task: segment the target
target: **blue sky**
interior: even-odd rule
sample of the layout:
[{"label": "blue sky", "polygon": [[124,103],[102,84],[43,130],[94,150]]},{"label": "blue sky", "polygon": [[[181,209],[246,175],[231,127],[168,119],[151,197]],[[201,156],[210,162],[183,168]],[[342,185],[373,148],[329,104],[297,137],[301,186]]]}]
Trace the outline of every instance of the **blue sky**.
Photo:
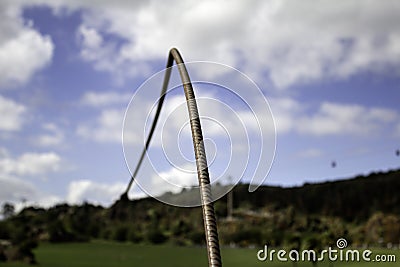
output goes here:
[{"label": "blue sky", "polygon": [[[355,175],[398,168],[400,160],[395,154],[400,145],[400,4],[396,1],[348,1],[338,4],[328,1],[255,1],[250,5],[244,1],[192,1],[168,3],[161,1],[49,1],[45,0],[0,2],[0,202],[10,201],[20,206],[23,198],[30,204],[49,206],[59,202],[78,203],[86,201],[108,205],[122,193],[130,177],[122,147],[122,122],[130,100],[146,80],[164,67],[170,47],[178,47],[186,61],[210,61],[231,66],[248,75],[258,86],[270,105],[276,126],[276,148],[275,159],[265,183],[286,186],[351,177]],[[140,174],[147,188],[156,187],[155,194],[172,188],[161,185],[159,175],[189,186],[196,182],[192,173],[180,172],[179,168],[194,169],[189,137],[183,134],[181,139],[168,139],[164,151],[160,142],[155,141],[150,152],[150,158]],[[243,155],[237,152],[243,140],[234,134],[222,135],[212,122],[204,122],[204,133],[209,140],[206,147],[215,158],[210,174],[223,180],[230,176],[238,177],[238,168],[225,170],[227,146],[231,148],[233,165],[239,168]],[[130,169],[139,155],[147,116],[159,93],[159,87],[143,94],[144,100],[130,107],[133,118],[130,122],[127,161]],[[207,101],[200,105],[200,115],[220,115],[222,119],[216,119],[229,129],[230,124],[235,125],[235,118],[227,108],[240,113],[240,104],[229,100],[229,93],[215,88],[203,88],[199,84],[195,90],[202,97],[223,101],[214,107]],[[164,138],[175,138],[185,121],[182,91],[176,90],[167,98],[164,117],[171,121],[163,128]],[[163,162],[167,151],[173,159],[179,157],[179,144],[187,162],[178,159],[175,166]],[[248,101],[255,103],[259,96],[243,89]],[[249,146],[258,146],[255,133],[249,130]],[[145,195],[136,185],[130,194],[133,198]],[[217,79],[218,74],[209,73],[204,69],[204,78]],[[259,167],[268,170],[270,164],[263,159]],[[262,120],[265,113],[261,113],[262,105],[254,108]],[[250,172],[244,174],[243,181],[251,181]],[[333,160],[337,162],[336,168],[330,168]]]}]

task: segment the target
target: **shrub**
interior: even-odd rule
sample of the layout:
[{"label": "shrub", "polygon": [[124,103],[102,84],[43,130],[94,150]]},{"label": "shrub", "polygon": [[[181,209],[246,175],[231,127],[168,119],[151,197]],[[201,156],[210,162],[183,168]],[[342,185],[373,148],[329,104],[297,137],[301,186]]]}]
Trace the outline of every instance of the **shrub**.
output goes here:
[{"label": "shrub", "polygon": [[167,239],[166,235],[164,235],[164,234],[161,230],[157,229],[152,229],[154,230],[150,230],[147,234],[147,239],[150,243],[155,244],[159,244],[164,243]]},{"label": "shrub", "polygon": [[128,227],[126,226],[118,226],[115,231],[113,239],[119,242],[123,242],[127,241],[128,233]]}]

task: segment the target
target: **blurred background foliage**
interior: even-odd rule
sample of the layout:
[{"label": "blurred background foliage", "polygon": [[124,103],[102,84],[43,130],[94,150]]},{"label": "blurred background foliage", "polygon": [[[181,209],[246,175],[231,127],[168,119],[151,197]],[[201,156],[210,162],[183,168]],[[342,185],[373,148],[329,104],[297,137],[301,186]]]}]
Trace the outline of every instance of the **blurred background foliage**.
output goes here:
[{"label": "blurred background foliage", "polygon": [[[336,240],[342,237],[346,239],[352,247],[378,246],[387,248],[400,247],[400,170],[384,173],[373,173],[367,176],[359,176],[352,179],[314,184],[308,184],[298,187],[288,188],[263,186],[253,193],[248,192],[248,184],[238,184],[232,192],[233,200],[233,211],[227,211],[227,195],[215,203],[220,239],[222,246],[241,247],[258,247],[264,245],[294,249],[321,249],[328,246],[335,246]],[[3,218],[0,222],[0,261],[20,259],[35,264],[35,256],[31,251],[42,242],[60,243],[67,242],[84,242],[97,239],[147,244],[156,244],[169,243],[174,245],[187,246],[205,245],[201,208],[180,208],[164,204],[152,198],[131,200],[123,196],[109,208],[86,203],[79,205],[60,204],[50,208],[28,207],[16,214],[12,203],[3,203],[2,208]]]}]

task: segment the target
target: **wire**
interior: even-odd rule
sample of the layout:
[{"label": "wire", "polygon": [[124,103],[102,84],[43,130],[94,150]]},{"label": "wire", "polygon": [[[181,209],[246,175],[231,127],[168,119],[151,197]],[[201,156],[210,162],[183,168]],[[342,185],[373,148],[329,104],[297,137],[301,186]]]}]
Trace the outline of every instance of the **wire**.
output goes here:
[{"label": "wire", "polygon": [[194,92],[185,64],[179,52],[176,48],[172,48],[169,52],[164,79],[156,112],[153,122],[144,147],[136,167],[129,182],[128,186],[124,194],[126,197],[135,179],[151,141],[165,98],[171,74],[173,63],[175,60],[182,82],[187,104],[193,141],[200,191],[207,249],[209,266],[212,267],[222,266],[219,244],[217,225],[211,193],[211,188],[206,155],[204,145],[203,138],[198,110]]}]

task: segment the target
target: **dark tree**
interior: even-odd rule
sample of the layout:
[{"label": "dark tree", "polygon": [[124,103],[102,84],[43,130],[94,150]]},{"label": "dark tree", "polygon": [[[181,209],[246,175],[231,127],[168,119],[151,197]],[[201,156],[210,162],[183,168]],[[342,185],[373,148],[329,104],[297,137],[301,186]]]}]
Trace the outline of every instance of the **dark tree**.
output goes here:
[{"label": "dark tree", "polygon": [[5,219],[12,217],[15,213],[15,209],[14,205],[8,202],[5,202],[3,205],[2,210],[2,214]]}]

